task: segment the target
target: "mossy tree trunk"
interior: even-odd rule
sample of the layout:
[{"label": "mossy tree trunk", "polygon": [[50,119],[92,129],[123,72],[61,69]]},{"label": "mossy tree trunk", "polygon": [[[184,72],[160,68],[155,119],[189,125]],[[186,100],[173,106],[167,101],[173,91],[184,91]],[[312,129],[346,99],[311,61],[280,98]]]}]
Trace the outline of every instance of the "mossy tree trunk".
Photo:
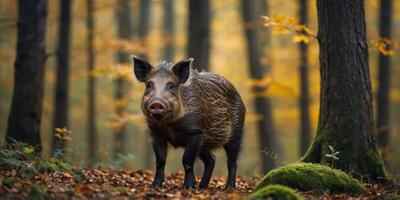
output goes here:
[{"label": "mossy tree trunk", "polygon": [[[312,144],[302,159],[304,162],[327,163],[346,172],[351,172],[354,176],[366,178],[373,181],[383,182],[387,179],[384,165],[373,140],[373,126],[372,94],[368,60],[368,46],[366,40],[364,0],[338,0],[334,1],[328,0],[317,0],[319,28],[318,37],[320,48],[321,88],[319,121],[317,134]],[[329,145],[333,146],[335,150],[340,152],[337,156],[339,160],[333,160],[325,155],[331,153]]]}]

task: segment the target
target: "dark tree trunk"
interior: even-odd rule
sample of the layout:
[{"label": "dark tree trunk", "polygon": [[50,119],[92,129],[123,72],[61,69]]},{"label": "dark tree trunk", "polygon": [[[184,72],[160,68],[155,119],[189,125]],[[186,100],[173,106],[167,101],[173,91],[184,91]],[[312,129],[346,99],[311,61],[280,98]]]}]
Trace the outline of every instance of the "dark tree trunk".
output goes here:
[{"label": "dark tree trunk", "polygon": [[[311,128],[309,106],[309,96],[308,63],[308,45],[303,42],[299,42],[300,61],[300,65],[299,69],[300,75],[300,98],[299,102],[300,110],[300,155],[303,155],[306,151],[310,143],[311,139]],[[300,0],[299,2],[300,6],[299,11],[300,23],[307,26],[308,21],[308,17],[307,0]]]},{"label": "dark tree trunk", "polygon": [[96,82],[95,77],[90,74],[94,68],[95,57],[94,50],[94,4],[93,0],[87,0],[87,28],[88,32],[87,37],[88,66],[88,126],[87,124],[88,131],[88,143],[89,143],[88,147],[89,152],[88,157],[89,157],[88,161],[89,165],[94,165],[97,161],[98,138],[97,134],[96,123],[96,91],[95,92]]},{"label": "dark tree trunk", "polygon": [[175,27],[174,6],[174,0],[165,0],[164,3],[164,25],[163,29],[165,40],[164,54],[164,58],[163,59],[171,61],[173,61],[174,56],[175,52],[174,45],[175,32],[174,27]]},{"label": "dark tree trunk", "polygon": [[[383,156],[385,159],[386,151],[389,145],[390,129],[390,117],[389,113],[390,103],[390,99],[389,95],[390,89],[390,56],[387,56],[380,53],[379,56],[378,82],[377,103],[377,140],[379,145],[383,151]],[[380,9],[380,37],[382,38],[391,39],[392,5],[392,0],[381,0]]]},{"label": "dark tree trunk", "polygon": [[[146,45],[146,38],[147,38],[150,26],[150,14],[151,2],[147,0],[141,0],[140,3],[140,7],[139,26],[139,30],[138,35],[139,33],[139,38],[146,50],[147,43]],[[152,157],[153,159],[153,151],[152,146],[149,141],[150,141],[149,137],[146,135],[144,138],[144,145],[145,143],[144,150],[144,155],[143,159],[145,167],[145,168],[150,169],[152,168],[153,164]],[[147,56],[148,51],[138,56],[147,59],[148,55]]]},{"label": "dark tree trunk", "polygon": [[[254,79],[262,79],[266,74],[265,66],[262,66],[261,61],[261,49],[260,40],[257,35],[257,26],[250,24],[255,24],[259,18],[256,11],[256,0],[242,0],[242,8],[243,24],[247,41],[248,63],[251,77]],[[263,118],[258,122],[259,144],[261,152],[266,150],[271,153],[277,153],[279,150],[278,144],[274,141],[277,141],[275,134],[272,113],[271,98],[260,96],[256,96],[254,103],[256,114]],[[262,165],[262,172],[264,173],[276,167],[277,165],[276,161],[272,157],[272,155],[267,155],[264,153],[260,153],[260,158]],[[258,93],[266,89],[258,87],[253,89],[253,93]]]},{"label": "dark tree trunk", "polygon": [[[130,5],[129,0],[120,0],[119,5],[116,11],[116,16],[118,24],[118,35],[120,39],[129,40],[131,39],[133,33]],[[114,97],[117,102],[116,112],[118,116],[123,117],[125,110],[126,112],[126,107],[120,103],[117,103],[124,100],[126,91],[126,86],[127,88],[126,81],[122,78],[118,78],[115,82],[116,87]],[[118,129],[114,134],[114,159],[120,154],[122,155],[126,153],[127,143],[127,137],[125,127],[124,125]],[[129,61],[129,54],[119,51],[117,57],[118,63],[125,63]]]},{"label": "dark tree trunk", "polygon": [[[148,35],[150,27],[150,15],[151,1],[145,0],[140,0],[140,9],[138,33],[139,34],[139,38],[143,43],[146,39],[146,38]],[[146,55],[142,55],[142,56],[147,57]]]},{"label": "dark tree trunk", "polygon": [[46,57],[45,46],[46,21],[47,11],[47,0],[20,0],[18,3],[18,36],[14,78],[14,85],[13,94],[6,135],[6,141],[9,143],[15,140],[23,142],[33,146],[37,149],[37,154],[41,151],[40,128],[42,111],[42,102],[44,94],[44,66]]},{"label": "dark tree trunk", "polygon": [[[368,46],[366,40],[366,34],[364,4],[364,0],[338,0],[334,1],[328,0],[317,0],[319,28],[318,36],[320,49],[321,88],[319,121],[317,134],[302,160],[306,162],[321,163],[328,163],[334,167],[353,174],[354,176],[367,178],[374,181],[386,181],[386,174],[384,164],[376,148],[373,138],[373,123],[372,94],[368,60]],[[333,160],[325,155],[331,153],[329,145],[341,153],[337,154],[338,160]]]},{"label": "dark tree trunk", "polygon": [[188,40],[188,56],[194,58],[194,62],[193,66],[200,70],[209,70],[209,62],[210,40],[210,5],[209,0],[189,0],[189,5]]},{"label": "dark tree trunk", "polygon": [[69,106],[68,99],[69,95],[68,95],[69,62],[69,44],[71,7],[71,0],[62,0],[60,6],[61,14],[60,12],[59,29],[59,38],[57,50],[57,77],[55,91],[55,103],[53,128],[51,132],[53,133],[53,144],[52,149],[53,155],[60,153],[63,155],[65,146],[65,140],[59,137],[55,137],[55,128],[59,128],[68,127],[68,110]]}]

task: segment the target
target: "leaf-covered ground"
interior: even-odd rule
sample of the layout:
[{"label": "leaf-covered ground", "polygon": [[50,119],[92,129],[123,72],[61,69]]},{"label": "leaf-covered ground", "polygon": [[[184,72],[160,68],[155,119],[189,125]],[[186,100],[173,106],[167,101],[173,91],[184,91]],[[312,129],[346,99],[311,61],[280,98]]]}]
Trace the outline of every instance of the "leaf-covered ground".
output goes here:
[{"label": "leaf-covered ground", "polygon": [[[183,180],[183,173],[172,174],[167,176],[163,188],[157,189],[149,189],[153,175],[151,171],[127,169],[123,170],[116,170],[87,168],[76,174],[58,171],[50,173],[46,172],[29,178],[22,178],[18,171],[14,170],[0,172],[1,179],[0,190],[0,198],[4,199],[105,199],[173,199],[191,198],[192,199],[243,199],[250,193],[256,182],[256,178],[252,179],[245,179],[238,177],[236,190],[232,190],[228,191],[224,190],[225,181],[225,177],[213,177],[209,189],[182,190],[181,187]],[[352,199],[372,199],[382,197],[394,197],[395,200],[396,187],[387,188],[374,184],[365,184],[369,192],[356,197],[352,197]],[[350,197],[344,194],[315,196],[310,193],[306,193],[302,192],[301,195],[308,199],[349,199]]]},{"label": "leaf-covered ground", "polygon": [[[226,177],[212,177],[210,184],[208,189],[183,190],[182,186],[184,174],[181,172],[173,174],[167,175],[163,187],[159,189],[151,189],[150,187],[153,177],[152,172],[147,170],[135,170],[131,169],[117,170],[113,170],[109,168],[82,168],[75,166],[68,162],[54,158],[44,158],[36,155],[32,147],[19,143],[9,146],[0,148],[0,199],[244,199],[253,190],[258,178],[246,179],[237,176],[237,181],[236,189],[228,191],[224,189],[226,181]],[[351,199],[400,199],[400,185],[390,187],[386,188],[376,184],[364,184],[369,191]],[[331,195],[326,194],[317,196],[311,193],[303,192],[298,193],[307,199],[348,199],[351,197],[343,194]],[[199,177],[197,181],[200,182]]]},{"label": "leaf-covered ground", "polygon": [[157,189],[148,188],[150,187],[153,175],[150,171],[138,170],[137,171],[129,169],[119,171],[106,169],[84,169],[81,174],[77,175],[66,172],[58,172],[46,173],[27,179],[19,177],[16,170],[1,173],[1,178],[0,197],[7,199],[23,199],[27,197],[40,197],[44,199],[48,198],[63,199],[75,198],[76,199],[108,199],[112,198],[119,199],[137,198],[178,199],[184,198],[207,199],[240,199],[250,193],[255,184],[256,179],[246,180],[239,177],[237,180],[237,189],[229,191],[224,190],[225,178],[214,177],[210,183],[210,188],[206,190],[194,189],[196,190],[181,190],[183,179],[183,173],[172,174],[167,176],[163,188]]}]

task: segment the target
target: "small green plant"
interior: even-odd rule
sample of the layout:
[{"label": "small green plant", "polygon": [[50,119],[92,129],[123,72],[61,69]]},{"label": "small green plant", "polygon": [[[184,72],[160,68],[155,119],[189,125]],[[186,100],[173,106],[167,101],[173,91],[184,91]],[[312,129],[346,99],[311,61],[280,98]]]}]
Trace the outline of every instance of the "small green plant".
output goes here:
[{"label": "small green plant", "polygon": [[331,158],[331,166],[332,168],[335,160],[339,160],[339,157],[336,156],[341,152],[335,150],[333,146],[329,145],[328,148],[330,149],[331,153],[327,154],[325,154],[325,157]]},{"label": "small green plant", "polygon": [[288,164],[286,163],[290,163],[286,160],[284,160],[280,159],[278,153],[272,150],[270,150],[266,147],[262,152],[263,153],[267,156],[269,157],[277,163],[279,163],[283,165]]},{"label": "small green plant", "polygon": [[112,169],[116,169],[123,168],[126,164],[135,159],[135,156],[132,154],[118,154],[115,160],[112,161],[108,166],[108,167]]},{"label": "small green plant", "polygon": [[4,171],[8,171],[15,170],[16,174],[15,176],[30,177],[37,175],[44,172],[65,171],[75,175],[79,170],[64,160],[58,159],[53,157],[51,158],[45,158],[38,156],[35,148],[26,144],[17,141],[13,143],[6,146],[0,147],[0,169]]}]

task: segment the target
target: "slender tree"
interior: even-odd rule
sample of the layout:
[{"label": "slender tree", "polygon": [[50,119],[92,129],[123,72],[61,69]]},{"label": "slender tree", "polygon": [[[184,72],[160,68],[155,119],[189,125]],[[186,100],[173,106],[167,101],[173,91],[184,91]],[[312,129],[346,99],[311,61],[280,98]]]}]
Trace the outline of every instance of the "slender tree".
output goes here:
[{"label": "slender tree", "polygon": [[90,165],[94,165],[97,161],[98,138],[97,134],[96,123],[96,92],[95,88],[96,86],[96,82],[95,77],[90,74],[94,68],[95,59],[94,48],[94,0],[87,0],[87,31],[88,29],[87,38],[87,42],[88,64],[88,118],[87,124],[88,132],[88,139],[87,137],[88,143],[89,157],[88,161]]},{"label": "slender tree", "polygon": [[[300,155],[303,155],[306,151],[310,143],[311,139],[311,127],[309,107],[309,84],[308,75],[309,77],[308,70],[308,47],[306,43],[300,42],[299,44],[300,62],[299,72],[300,76],[300,97],[299,101],[300,111]],[[299,0],[299,4],[300,6],[299,11],[300,23],[307,26],[308,20],[308,5],[307,0]]]},{"label": "slender tree", "polygon": [[[256,0],[256,4],[258,8],[258,20],[253,23],[257,27],[258,36],[260,39],[261,50],[260,65],[264,68],[264,72],[266,76],[272,73],[272,67],[273,65],[272,60],[270,57],[270,52],[272,51],[271,46],[271,30],[264,27],[263,22],[261,16],[269,16],[270,12],[269,3],[268,5],[269,0]],[[282,157],[285,155],[279,137],[271,137],[275,140],[269,143],[274,145],[274,151],[270,156],[277,156]],[[271,112],[270,120],[273,118],[272,110]],[[252,23],[246,25],[249,26],[253,26]],[[274,123],[270,126],[274,127]],[[271,123],[274,121],[272,119]],[[275,128],[272,129],[275,130]]]},{"label": "slender tree", "polygon": [[[145,0],[140,0],[140,7],[139,20],[138,35],[144,49],[146,49],[147,45],[147,43],[146,42],[150,27],[150,17],[151,17],[150,13],[151,5],[151,1]],[[153,160],[152,162],[153,155],[151,145],[147,144],[150,143],[149,137],[147,137],[147,136],[143,138],[145,139],[144,144],[146,144],[144,147],[144,160],[145,168],[150,169],[152,168]],[[148,55],[147,56],[147,52],[143,52],[140,56],[141,57],[147,59]]]},{"label": "slender tree", "polygon": [[[380,53],[379,56],[378,82],[377,103],[377,140],[379,145],[383,150],[383,156],[385,159],[386,150],[389,145],[390,131],[390,116],[389,112],[390,102],[390,56]],[[379,18],[380,38],[391,39],[392,8],[392,0],[380,0],[380,14]]]},{"label": "slender tree", "polygon": [[46,57],[45,46],[46,20],[48,0],[18,0],[18,35],[14,77],[14,86],[11,106],[6,134],[6,141],[9,143],[17,140],[33,146],[37,149],[37,153],[40,153],[41,149],[40,130],[44,91],[44,75],[45,71],[44,66]]},{"label": "slender tree", "polygon": [[[261,116],[261,120],[258,121],[259,146],[261,150],[260,157],[263,173],[267,172],[277,166],[277,164],[271,155],[266,155],[265,151],[275,153],[280,150],[275,141],[277,141],[275,134],[274,126],[273,122],[271,101],[269,97],[261,96],[256,96],[254,100],[255,110],[257,115]],[[247,41],[247,50],[249,59],[248,62],[250,73],[252,79],[260,80],[267,74],[266,69],[261,63],[261,49],[260,40],[257,34],[257,26],[255,25],[259,18],[256,11],[256,0],[242,0],[242,7],[243,25]],[[255,94],[267,89],[263,87],[254,87],[253,91]]]},{"label": "slender tree", "polygon": [[[56,128],[68,127],[68,107],[69,109],[68,97],[69,97],[68,93],[69,64],[69,53],[70,29],[71,4],[71,0],[62,0],[60,6],[61,14],[60,12],[59,29],[59,37],[57,51],[57,75],[55,91],[55,101],[54,118],[52,134]],[[56,137],[53,133],[53,143],[52,150],[54,155],[58,152],[64,153],[65,144],[65,140],[61,137]]]},{"label": "slender tree", "polygon": [[[321,163],[328,163],[334,167],[353,174],[358,177],[363,177],[375,181],[386,181],[386,174],[384,165],[373,140],[373,123],[372,94],[368,60],[368,45],[366,39],[364,0],[354,0],[350,1],[344,0],[318,0],[317,4],[319,28],[318,37],[320,52],[321,85],[319,122],[317,134],[302,160],[306,162]],[[329,145],[339,152],[337,161],[325,155],[332,153]]]},{"label": "slender tree", "polygon": [[[140,0],[140,8],[139,21],[139,25],[138,30],[139,28],[138,35],[139,33],[139,38],[144,44],[145,42],[149,32],[150,26],[150,17],[151,1],[145,0]],[[147,57],[146,53],[141,56],[143,57]],[[146,44],[143,45],[146,46]]]},{"label": "slender tree", "polygon": [[201,70],[209,70],[209,62],[210,40],[210,5],[209,0],[189,0],[189,5],[188,40],[188,56],[194,58],[194,67]]},{"label": "slender tree", "polygon": [[[116,15],[118,27],[118,36],[120,39],[129,40],[131,39],[133,33],[132,32],[133,28],[130,6],[130,0],[119,0],[119,5],[116,11]],[[117,78],[115,81],[115,91],[114,98],[116,102],[116,112],[118,116],[122,117],[126,109],[125,104],[121,103],[125,98],[126,88],[127,87],[126,82],[123,78]],[[117,129],[114,133],[114,159],[120,154],[125,154],[126,150],[127,138],[125,125]],[[129,61],[129,55],[121,51],[117,52],[117,63],[125,63]]]},{"label": "slender tree", "polygon": [[174,45],[175,30],[174,29],[175,24],[174,9],[174,0],[165,0],[164,3],[164,18],[163,29],[165,40],[164,55],[164,59],[171,61],[173,60],[175,52]]}]

